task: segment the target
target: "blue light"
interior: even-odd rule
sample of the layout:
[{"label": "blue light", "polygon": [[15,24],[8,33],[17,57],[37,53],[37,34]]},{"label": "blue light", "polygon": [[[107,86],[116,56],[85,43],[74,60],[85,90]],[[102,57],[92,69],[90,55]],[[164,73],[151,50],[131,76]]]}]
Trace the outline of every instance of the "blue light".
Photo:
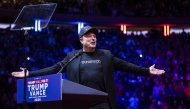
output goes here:
[{"label": "blue light", "polygon": [[41,31],[41,24],[40,26],[41,22],[40,19],[39,21],[38,19],[38,31]]},{"label": "blue light", "polygon": [[84,27],[84,23],[79,22],[78,25],[78,35],[79,33],[82,27],[83,28]]},{"label": "blue light", "polygon": [[35,32],[40,31],[41,31],[41,21],[39,20],[35,20]]},{"label": "blue light", "polygon": [[35,32],[37,32],[38,28],[37,30],[38,26],[37,28],[38,22],[39,21],[35,20]]}]

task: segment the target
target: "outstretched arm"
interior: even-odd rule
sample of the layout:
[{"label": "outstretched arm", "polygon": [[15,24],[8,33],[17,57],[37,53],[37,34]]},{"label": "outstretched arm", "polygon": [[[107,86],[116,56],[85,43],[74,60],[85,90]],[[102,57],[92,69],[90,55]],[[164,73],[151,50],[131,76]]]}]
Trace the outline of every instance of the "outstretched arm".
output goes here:
[{"label": "outstretched arm", "polygon": [[150,66],[152,67],[147,68],[136,65],[128,62],[124,61],[121,59],[114,57],[114,66],[116,70],[119,70],[127,72],[132,72],[138,75],[147,75],[151,74],[156,75],[160,75],[164,73],[166,72],[164,70],[160,70],[155,68],[155,65]]},{"label": "outstretched arm", "polygon": [[[61,66],[65,64],[67,62],[66,57],[65,59],[59,62],[51,67],[44,68],[39,70],[30,72],[27,70],[26,69],[27,72],[26,73],[26,77],[32,77],[46,75],[58,73],[58,72],[61,68]],[[20,70],[22,71],[14,72],[10,73],[13,75],[11,76],[22,78],[24,77],[24,72],[25,68],[22,68],[21,66]]]}]

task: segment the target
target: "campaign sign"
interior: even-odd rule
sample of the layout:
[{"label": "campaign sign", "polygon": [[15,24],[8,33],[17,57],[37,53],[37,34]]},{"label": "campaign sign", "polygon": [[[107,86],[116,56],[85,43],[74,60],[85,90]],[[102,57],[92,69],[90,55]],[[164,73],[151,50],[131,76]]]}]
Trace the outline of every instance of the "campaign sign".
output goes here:
[{"label": "campaign sign", "polygon": [[[52,101],[62,100],[62,81],[62,75],[60,74],[55,74],[51,75],[42,76],[27,78],[26,81],[26,99],[27,103],[37,102],[41,102]],[[23,102],[24,92],[24,79],[18,79],[17,82],[17,103],[21,103]]]}]

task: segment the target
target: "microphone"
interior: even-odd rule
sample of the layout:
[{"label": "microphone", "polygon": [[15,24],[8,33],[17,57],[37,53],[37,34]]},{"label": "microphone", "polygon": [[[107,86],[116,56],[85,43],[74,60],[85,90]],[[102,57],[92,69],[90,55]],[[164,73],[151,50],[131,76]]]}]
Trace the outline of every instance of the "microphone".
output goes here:
[{"label": "microphone", "polygon": [[72,61],[76,58],[80,56],[80,54],[81,56],[83,52],[82,51],[77,53],[63,66],[61,64],[60,62],[60,64],[61,68],[57,74],[61,73],[62,70]]}]

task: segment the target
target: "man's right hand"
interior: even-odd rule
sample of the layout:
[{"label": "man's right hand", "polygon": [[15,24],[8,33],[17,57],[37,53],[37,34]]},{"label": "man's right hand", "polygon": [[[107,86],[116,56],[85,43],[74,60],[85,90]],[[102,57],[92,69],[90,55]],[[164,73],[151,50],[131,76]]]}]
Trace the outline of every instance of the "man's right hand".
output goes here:
[{"label": "man's right hand", "polygon": [[[14,72],[10,73],[13,75],[11,76],[22,78],[24,77],[24,71],[25,69],[21,67],[20,70],[22,70],[18,72]],[[26,77],[28,77],[29,73],[28,69],[27,71],[26,69]]]}]

